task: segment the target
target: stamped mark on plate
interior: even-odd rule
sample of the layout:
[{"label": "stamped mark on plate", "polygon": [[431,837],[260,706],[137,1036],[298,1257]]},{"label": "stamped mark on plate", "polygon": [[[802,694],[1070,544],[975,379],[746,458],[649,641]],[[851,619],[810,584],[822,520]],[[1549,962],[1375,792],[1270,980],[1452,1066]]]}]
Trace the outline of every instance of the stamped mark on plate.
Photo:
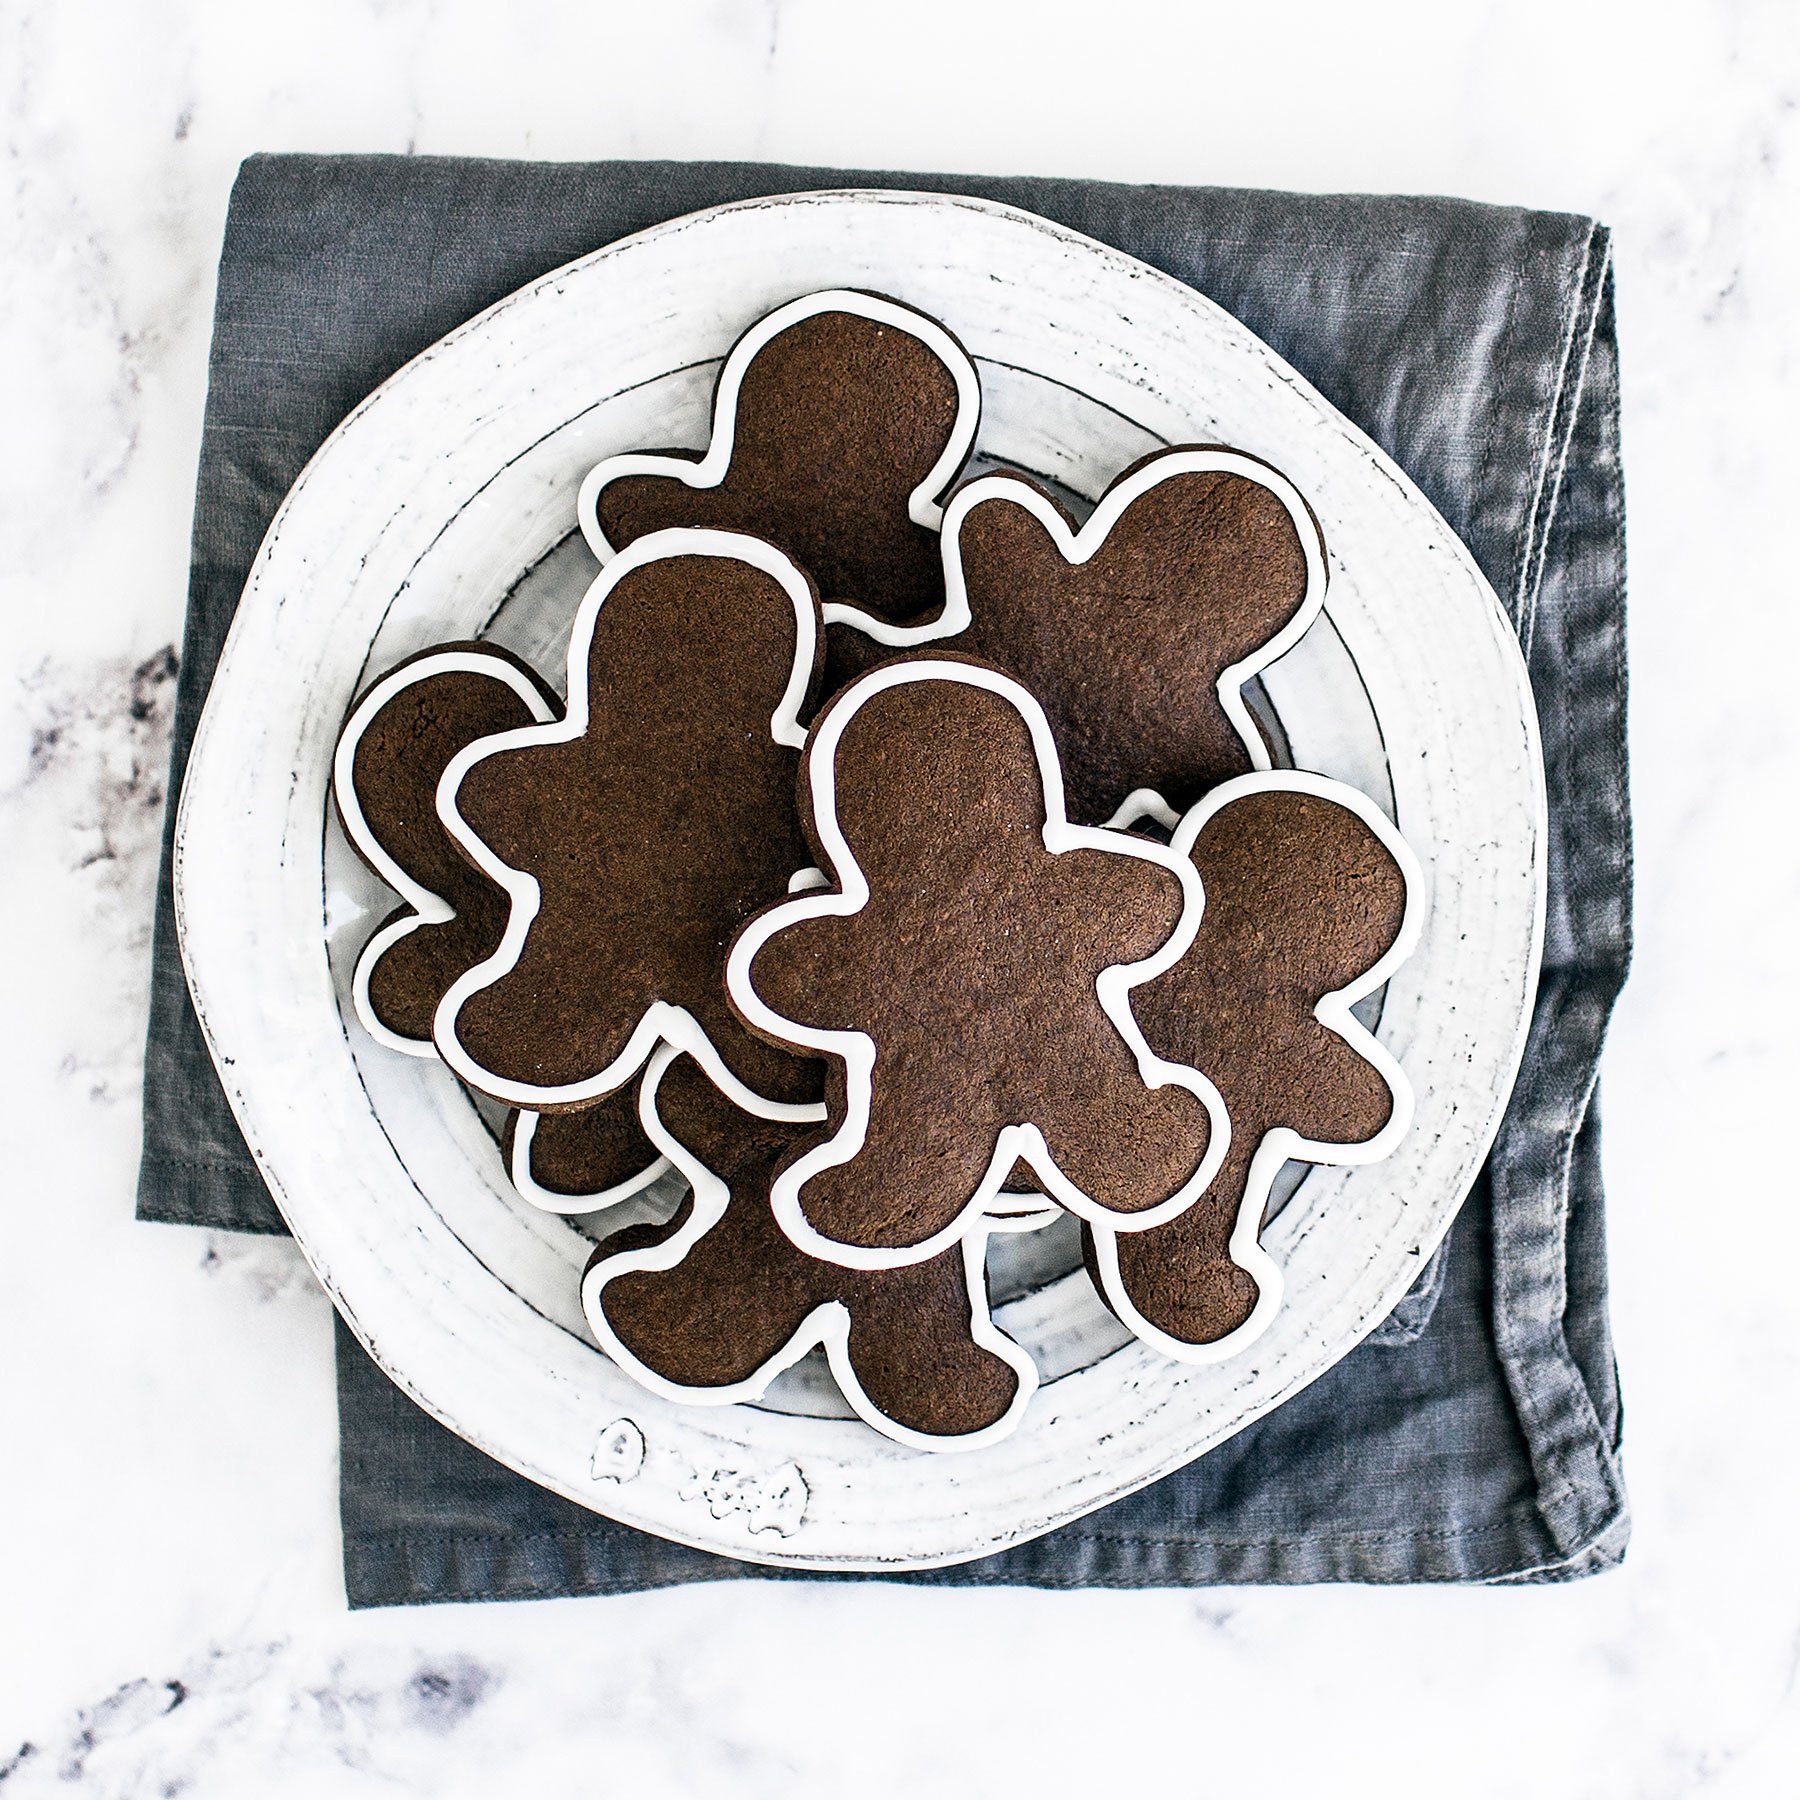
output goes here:
[{"label": "stamped mark on plate", "polygon": [[773,1532],[784,1538],[793,1535],[802,1522],[811,1493],[799,1467],[790,1460],[762,1473],[720,1467],[703,1479],[697,1472],[692,1483],[681,1490],[681,1500],[706,1504],[714,1519],[722,1520],[734,1514],[743,1514],[750,1533]]},{"label": "stamped mark on plate", "polygon": [[590,1463],[590,1475],[596,1481],[611,1481],[621,1485],[636,1479],[645,1461],[646,1445],[641,1428],[630,1418],[620,1417],[603,1428],[595,1444]]}]

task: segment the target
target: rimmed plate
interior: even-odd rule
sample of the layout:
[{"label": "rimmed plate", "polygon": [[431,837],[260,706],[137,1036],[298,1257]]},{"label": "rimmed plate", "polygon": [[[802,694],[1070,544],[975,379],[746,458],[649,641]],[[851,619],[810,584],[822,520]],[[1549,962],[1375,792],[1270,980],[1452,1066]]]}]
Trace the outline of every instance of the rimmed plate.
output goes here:
[{"label": "rimmed plate", "polygon": [[[671,222],[564,267],[494,306],[403,368],[333,433],[284,502],[257,557],[200,726],[177,820],[175,880],[182,949],[199,1016],[240,1125],[303,1252],[366,1348],[407,1393],[454,1430],[534,1481],[632,1525],[727,1556],[814,1568],[915,1568],[973,1558],[1057,1527],[1159,1477],[1236,1432],[1327,1370],[1388,1314],[1449,1226],[1497,1129],[1529,1022],[1542,931],[1545,822],[1540,752],[1522,658],[1496,600],[1456,536],[1394,464],[1243,326],[1180,282],[1044,220],[979,200],[887,192],[826,192],[739,203]],[[533,1211],[510,1192],[489,1127],[440,1066],[384,1052],[355,1024],[347,996],[354,951],[389,901],[346,848],[327,809],[332,743],[351,698],[369,675],[432,642],[488,634],[557,673],[556,645],[595,567],[575,531],[574,496],[592,462],[626,448],[705,443],[712,376],[736,335],[779,302],[827,285],[880,289],[943,319],[977,358],[985,393],[979,457],[1027,469],[1089,499],[1144,451],[1171,442],[1224,441],[1267,458],[1294,480],[1322,520],[1332,567],[1326,616],[1264,679],[1293,763],[1355,783],[1397,819],[1428,874],[1424,935],[1386,992],[1379,1028],[1419,1095],[1415,1126],[1386,1163],[1310,1173],[1264,1234],[1287,1287],[1280,1316],[1244,1356],[1218,1366],[1182,1367],[1129,1340],[1098,1304],[1058,1228],[1008,1244],[995,1317],[1038,1356],[1045,1381],[1012,1439],[953,1457],[888,1444],[797,1369],[758,1407],[690,1408],[646,1394],[590,1343],[577,1286],[589,1240],[580,1223]]]}]

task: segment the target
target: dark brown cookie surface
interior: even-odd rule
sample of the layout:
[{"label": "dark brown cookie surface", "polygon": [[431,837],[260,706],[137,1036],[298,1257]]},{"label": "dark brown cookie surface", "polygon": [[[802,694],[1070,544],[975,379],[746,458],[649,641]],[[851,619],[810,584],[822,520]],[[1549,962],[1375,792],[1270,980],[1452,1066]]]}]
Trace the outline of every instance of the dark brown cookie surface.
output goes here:
[{"label": "dark brown cookie surface", "polygon": [[938,503],[967,458],[976,425],[979,388],[966,352],[933,320],[883,296],[838,292],[809,296],[780,309],[748,333],[726,360],[715,402],[713,443],[705,458],[674,453],[614,458],[596,470],[583,490],[599,552],[618,550],[654,530],[675,526],[719,526],[748,532],[784,549],[811,575],[826,601],[849,601],[884,619],[936,611],[943,594],[937,533]]},{"label": "dark brown cookie surface", "polygon": [[[498,648],[470,642],[443,645],[400,664],[366,689],[349,711],[334,766],[335,798],[348,838],[377,874],[409,895],[408,903],[384,919],[359,961],[354,996],[367,1026],[429,1053],[435,1009],[452,982],[497,948],[508,912],[505,893],[464,858],[445,832],[434,807],[437,782],[454,755],[485,736],[552,718],[558,710],[553,694],[523,662]],[[441,902],[449,917],[420,913],[428,897]]]},{"label": "dark brown cookie surface", "polygon": [[1158,452],[1118,478],[1080,532],[1051,496],[1019,477],[984,476],[957,492],[945,514],[944,547],[953,607],[966,595],[968,624],[937,641],[1008,671],[1037,696],[1051,720],[1065,768],[1070,818],[1101,824],[1138,788],[1153,788],[1179,813],[1216,783],[1255,767],[1246,739],[1250,715],[1221,702],[1220,676],[1239,669],[1229,688],[1233,700],[1249,665],[1272,659],[1311,620],[1323,595],[1324,567],[1320,535],[1298,496],[1280,474],[1242,453],[1207,446]]},{"label": "dark brown cookie surface", "polygon": [[824,1343],[845,1396],[862,1416],[890,1434],[951,1441],[993,1436],[1014,1420],[1036,1379],[1024,1354],[991,1327],[980,1260],[958,1246],[925,1263],[893,1271],[857,1272],[817,1261],[798,1250],[777,1225],[767,1202],[772,1173],[797,1140],[819,1129],[754,1119],[734,1107],[689,1057],[670,1062],[655,1089],[654,1104],[696,1189],[679,1214],[664,1227],[633,1227],[601,1243],[589,1265],[583,1300],[598,1337],[627,1367],[689,1393],[748,1399],[809,1347]]},{"label": "dark brown cookie surface", "polygon": [[831,1056],[830,1141],[784,1166],[774,1189],[777,1216],[803,1247],[855,1266],[887,1266],[944,1248],[1023,1155],[1052,1196],[1075,1211],[1127,1217],[1178,1212],[1203,1178],[1215,1098],[1186,1071],[1150,1071],[1122,997],[1128,966],[1169,946],[1190,904],[1179,857],[1119,833],[1077,832],[1062,818],[1053,747],[1035,703],[1012,681],[955,657],[892,662],[839,694],[821,714],[808,749],[806,802],[813,849],[838,886],[773,907],[739,937],[729,975],[734,1001],[758,1031]]},{"label": "dark brown cookie surface", "polygon": [[794,1098],[795,1061],[743,1031],[723,999],[723,962],[733,930],[808,860],[793,800],[801,708],[816,675],[819,635],[817,596],[791,563],[767,546],[736,533],[681,531],[653,535],[613,561],[584,601],[572,636],[569,720],[500,749],[475,748],[447,779],[440,807],[459,843],[513,893],[512,923],[501,954],[457,983],[438,1018],[438,1046],[462,1079],[497,1098],[542,1112],[583,1105],[624,1085],[660,1035],[717,1058],[748,1094],[774,1103]]},{"label": "dark brown cookie surface", "polygon": [[661,1155],[645,1134],[638,1113],[635,1083],[575,1111],[538,1114],[509,1112],[502,1140],[503,1156],[516,1187],[526,1198],[564,1212],[608,1205],[644,1187],[664,1167]]},{"label": "dark brown cookie surface", "polygon": [[1252,777],[1250,781],[1290,783],[1224,798],[1192,837],[1190,853],[1205,886],[1205,909],[1194,943],[1174,967],[1135,990],[1132,1004],[1149,1042],[1161,1055],[1191,1063],[1211,1078],[1225,1100],[1232,1129],[1224,1165],[1203,1197],[1178,1219],[1148,1231],[1111,1240],[1111,1269],[1098,1267],[1096,1237],[1089,1232],[1089,1263],[1128,1322],[1131,1311],[1178,1345],[1207,1346],[1245,1324],[1258,1300],[1256,1284],[1230,1253],[1231,1239],[1247,1204],[1255,1209],[1254,1230],[1282,1155],[1256,1161],[1266,1143],[1308,1160],[1345,1161],[1344,1148],[1369,1144],[1394,1117],[1398,1073],[1369,1060],[1370,1041],[1341,1008],[1336,1030],[1316,1016],[1320,1001],[1368,978],[1401,944],[1409,897],[1407,868],[1346,790],[1304,776]]}]

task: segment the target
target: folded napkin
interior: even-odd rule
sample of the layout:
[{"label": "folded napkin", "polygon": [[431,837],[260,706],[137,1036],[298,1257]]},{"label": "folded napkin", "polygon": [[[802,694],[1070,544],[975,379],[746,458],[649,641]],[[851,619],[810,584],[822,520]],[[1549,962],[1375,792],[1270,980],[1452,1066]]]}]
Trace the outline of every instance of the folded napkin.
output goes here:
[{"label": "folded napkin", "polygon": [[[1620,1406],[1609,1331],[1595,1085],[1601,1039],[1630,954],[1630,845],[1626,779],[1623,507],[1608,232],[1588,219],[1457,202],[717,164],[524,164],[445,159],[252,157],[235,186],[221,260],[169,792],[174,795],[227,629],[262,532],[304,463],[342,417],[388,374],[476,311],[554,267],[632,232],[718,201],[826,187],[892,187],[972,194],[1023,207],[1116,246],[1190,283],[1256,331],[1395,458],[1464,538],[1509,611],[1527,654],[1543,732],[1550,806],[1549,905],[1543,976],[1523,1071],[1484,1176],[1419,1284],[1382,1328],[1320,1381],[1195,1464],[1061,1531],[978,1562],[904,1577],[937,1584],[1174,1585],[1257,1582],[1558,1580],[1620,1561],[1630,1528],[1618,1457]],[[664,1542],[589,1513],[515,1476],[426,1417],[378,1371],[338,1323],[344,1573],[352,1605],[596,1593],[771,1572]],[[167,835],[158,890],[139,1216],[255,1232],[284,1229],[237,1131],[195,1022],[176,949]]]}]

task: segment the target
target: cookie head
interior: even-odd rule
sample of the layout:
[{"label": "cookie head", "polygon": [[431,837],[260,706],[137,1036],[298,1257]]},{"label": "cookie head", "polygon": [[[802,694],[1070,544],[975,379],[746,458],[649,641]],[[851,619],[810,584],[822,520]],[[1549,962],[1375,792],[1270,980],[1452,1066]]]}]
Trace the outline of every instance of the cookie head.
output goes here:
[{"label": "cookie head", "polygon": [[439,788],[438,809],[467,854],[507,891],[512,907],[500,950],[450,989],[435,1021],[444,1058],[470,1085],[512,1104],[545,1111],[584,1105],[625,1084],[661,1036],[719,1058],[748,1103],[779,1099],[793,1062],[743,1032],[723,1000],[723,959],[733,931],[807,860],[793,799],[802,709],[816,669],[820,628],[815,594],[793,565],[772,548],[735,533],[684,531],[654,535],[614,560],[583,602],[572,638],[567,721],[484,741],[453,761]]},{"label": "cookie head", "polygon": [[598,466],[584,484],[580,506],[590,545],[604,558],[652,531],[675,526],[717,526],[748,532],[780,547],[811,575],[825,601],[850,603],[883,618],[908,618],[941,605],[942,581],[936,534],[944,494],[967,458],[976,428],[980,387],[967,353],[938,323],[894,300],[847,290],[809,295],[775,311],[750,331],[727,357],[716,396],[711,446],[703,456],[669,453],[617,456]]},{"label": "cookie head", "polygon": [[1154,788],[1179,812],[1220,781],[1268,763],[1240,693],[1244,682],[1298,638],[1323,602],[1324,566],[1320,534],[1299,496],[1279,473],[1238,451],[1194,447],[1159,453],[1120,476],[1079,531],[1050,496],[1015,476],[982,477],[957,493],[946,514],[944,541],[948,595],[943,642],[1012,673],[1040,699],[1050,719],[1065,766],[1070,817],[1082,822],[1105,823],[1136,788]]},{"label": "cookie head", "polygon": [[1133,1223],[1180,1211],[1209,1175],[1217,1096],[1192,1073],[1156,1063],[1137,1036],[1123,994],[1184,943],[1199,893],[1183,860],[1148,842],[1069,826],[1047,727],[1030,696],[1008,679],[971,662],[941,658],[889,663],[844,690],[822,713],[806,754],[811,838],[834,886],[775,906],[739,935],[727,973],[733,998],[755,1030],[834,1059],[830,1139],[786,1164],[773,1190],[777,1214],[802,1246],[852,1267],[887,1267],[937,1254],[990,1202],[1016,1159],[1024,1158],[1059,1203]]}]

